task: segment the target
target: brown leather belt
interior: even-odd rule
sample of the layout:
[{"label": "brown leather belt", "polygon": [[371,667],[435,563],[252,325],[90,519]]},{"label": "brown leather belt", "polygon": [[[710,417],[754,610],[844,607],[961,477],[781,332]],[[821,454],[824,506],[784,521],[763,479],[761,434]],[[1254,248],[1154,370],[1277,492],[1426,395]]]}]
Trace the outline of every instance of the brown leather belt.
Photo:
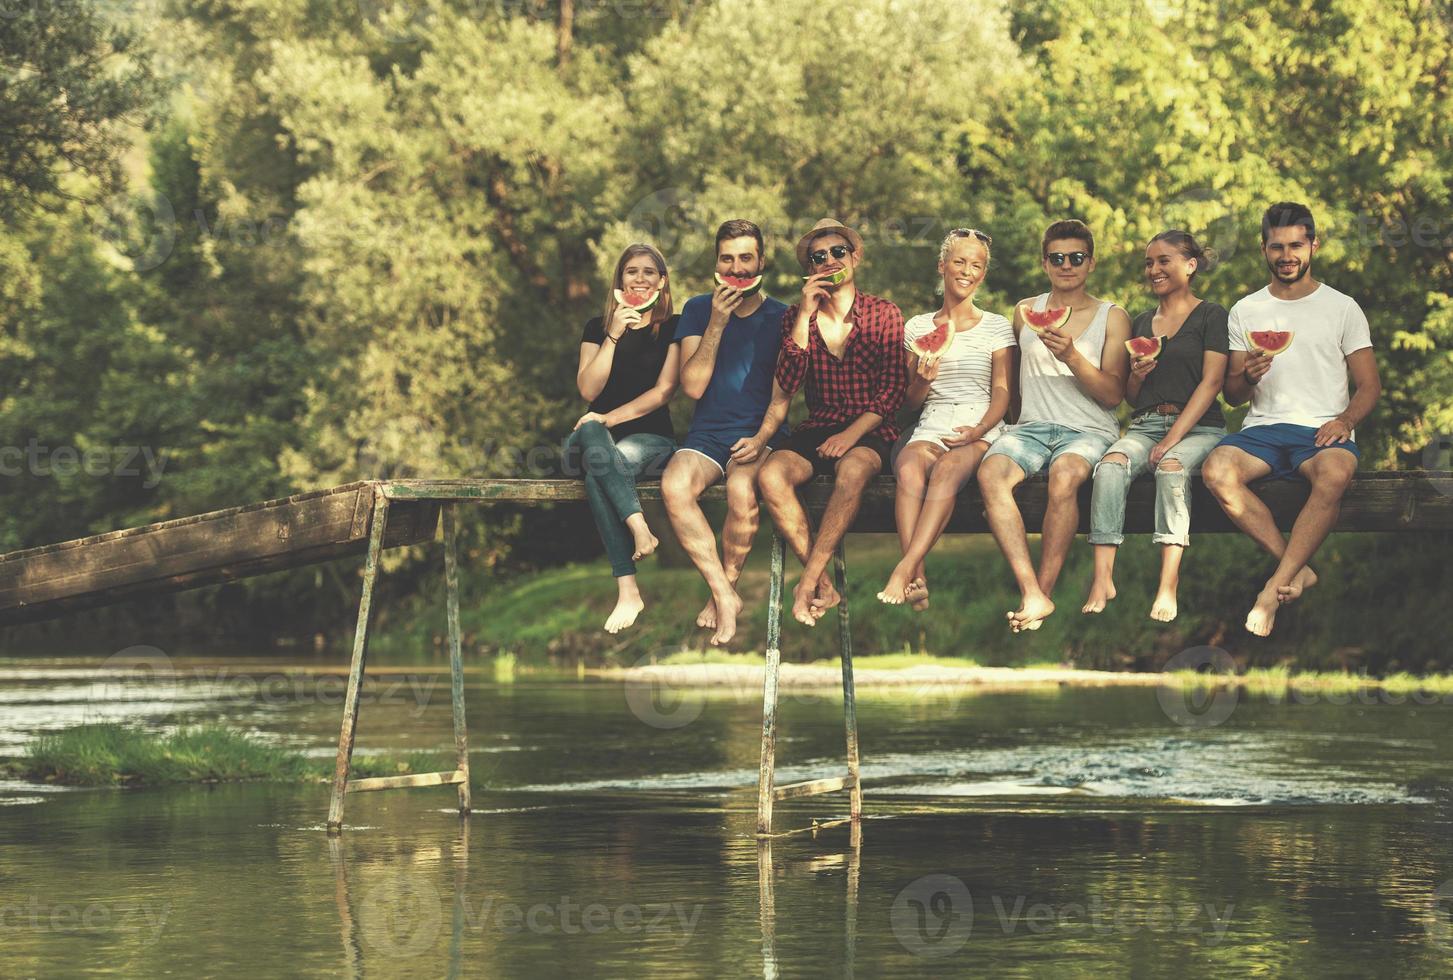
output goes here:
[{"label": "brown leather belt", "polygon": [[1148,414],[1173,415],[1177,415],[1181,413],[1182,407],[1174,403],[1159,403],[1159,404],[1142,409],[1136,413],[1136,416]]}]

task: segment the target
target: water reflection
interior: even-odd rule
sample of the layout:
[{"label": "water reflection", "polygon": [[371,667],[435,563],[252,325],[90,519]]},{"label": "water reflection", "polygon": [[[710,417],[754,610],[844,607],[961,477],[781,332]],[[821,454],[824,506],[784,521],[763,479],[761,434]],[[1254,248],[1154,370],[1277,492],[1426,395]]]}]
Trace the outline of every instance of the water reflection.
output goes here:
[{"label": "water reflection", "polygon": [[[804,877],[813,876],[830,869],[846,866],[846,886],[844,898],[844,976],[851,978],[854,974],[862,848],[862,826],[860,821],[851,821],[847,851],[835,854],[821,854],[805,861],[785,862],[781,870],[790,874],[795,870],[804,873]],[[757,846],[759,922],[760,926],[764,980],[775,980],[780,976],[776,941],[777,919],[775,893],[778,867],[773,860],[773,837],[758,838]]]},{"label": "water reflection", "polygon": [[[350,846],[359,843],[354,836],[328,835],[327,845],[335,883],[334,895],[345,973],[351,977],[362,977],[368,952],[392,960],[424,953],[437,946],[442,901],[436,884],[441,860],[397,860],[388,862],[385,880],[373,882],[361,897],[361,909],[353,893],[347,856]],[[452,856],[453,882],[447,976],[452,979],[463,975],[465,929],[469,917],[468,892],[471,822],[467,816],[460,816],[457,834],[447,849]]]}]

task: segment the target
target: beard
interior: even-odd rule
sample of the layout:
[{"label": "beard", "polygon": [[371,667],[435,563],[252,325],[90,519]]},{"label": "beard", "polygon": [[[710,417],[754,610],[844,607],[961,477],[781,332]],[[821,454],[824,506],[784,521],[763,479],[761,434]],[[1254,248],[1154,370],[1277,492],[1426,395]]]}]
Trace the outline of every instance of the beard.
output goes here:
[{"label": "beard", "polygon": [[1268,267],[1280,283],[1288,285],[1298,282],[1308,274],[1310,270],[1310,264],[1298,261],[1296,272],[1292,275],[1288,276],[1278,269],[1277,264],[1273,262],[1268,262]]}]

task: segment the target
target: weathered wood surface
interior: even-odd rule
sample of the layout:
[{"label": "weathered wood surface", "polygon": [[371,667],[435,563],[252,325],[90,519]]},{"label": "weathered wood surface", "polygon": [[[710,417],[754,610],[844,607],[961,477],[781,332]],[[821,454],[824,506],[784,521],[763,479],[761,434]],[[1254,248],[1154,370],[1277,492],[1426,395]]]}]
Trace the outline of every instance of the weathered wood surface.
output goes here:
[{"label": "weathered wood surface", "polygon": [[[456,500],[527,506],[584,501],[583,484],[567,479],[515,480],[461,479],[449,480],[364,481],[328,489],[0,555],[0,625],[42,619],[143,594],[178,591],[362,553],[368,545],[374,488],[381,487],[392,502],[384,544],[387,549],[433,539],[442,502]],[[1360,473],[1344,499],[1339,531],[1453,531],[1453,472],[1408,471]],[[880,476],[868,490],[854,531],[893,531],[894,481]],[[1306,485],[1291,481],[1268,481],[1256,487],[1283,529],[1288,531],[1307,495]],[[1197,479],[1192,481],[1194,533],[1234,531],[1234,527]],[[1144,533],[1153,529],[1153,481],[1144,477],[1133,485],[1127,508],[1127,533]],[[961,533],[988,531],[976,485],[964,490],[948,530]],[[1042,477],[1026,481],[1016,494],[1029,531],[1037,531],[1043,518],[1047,485]],[[821,508],[832,490],[826,478],[814,481],[803,490],[810,507]],[[642,499],[660,500],[659,484],[645,483],[638,488]],[[1088,530],[1089,486],[1081,496],[1081,532]],[[724,492],[719,485],[707,491],[706,499],[721,500]]]},{"label": "weathered wood surface", "polygon": [[[376,482],[364,481],[329,489],[0,555],[0,625],[45,618],[142,594],[177,591],[361,553],[367,546]],[[434,538],[440,504],[433,501],[406,501],[392,507],[384,547],[396,547]]]},{"label": "weathered wood surface", "polygon": [[[1453,531],[1453,472],[1408,471],[1404,472],[1370,472],[1359,474],[1344,497],[1339,531]],[[580,480],[414,480],[385,482],[384,491],[392,500],[472,500],[529,505],[585,500]],[[894,479],[885,476],[877,478],[866,492],[854,530],[861,532],[894,532]],[[1308,486],[1298,481],[1281,480],[1256,483],[1255,490],[1268,505],[1282,530],[1289,531],[1307,496]],[[1192,531],[1198,533],[1237,530],[1197,477],[1192,479]],[[1126,507],[1126,532],[1147,533],[1154,530],[1154,483],[1150,477],[1135,480]],[[960,495],[949,532],[988,532],[978,487],[971,483]],[[1047,497],[1047,482],[1042,476],[1026,480],[1015,493],[1028,530],[1037,532],[1043,519]],[[832,491],[829,479],[819,477],[805,488],[803,495],[810,507],[821,508]],[[1088,483],[1081,492],[1080,532],[1088,532],[1090,489]],[[660,500],[659,483],[642,483],[637,490],[643,500]],[[705,499],[723,500],[725,491],[719,484],[706,492]]]}]

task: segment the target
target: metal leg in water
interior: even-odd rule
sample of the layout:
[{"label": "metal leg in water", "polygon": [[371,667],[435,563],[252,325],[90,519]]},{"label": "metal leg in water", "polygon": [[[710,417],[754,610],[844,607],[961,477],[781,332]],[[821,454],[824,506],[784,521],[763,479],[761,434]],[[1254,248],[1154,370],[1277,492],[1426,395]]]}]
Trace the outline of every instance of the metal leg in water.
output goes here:
[{"label": "metal leg in water", "polygon": [[862,800],[852,654],[852,646],[846,586],[846,564],[844,544],[840,542],[835,557],[835,586],[842,600],[837,607],[841,663],[848,777],[850,784],[850,817],[854,822],[861,818]]},{"label": "metal leg in water", "polygon": [[459,808],[461,815],[468,814],[471,809],[467,728],[465,710],[459,613],[459,581],[457,552],[458,504],[452,502],[444,505],[442,513],[445,553],[446,598],[450,656],[453,724],[456,752],[456,770],[463,775],[458,785]]},{"label": "metal leg in water", "polygon": [[372,593],[378,575],[379,561],[390,502],[381,490],[375,490],[369,544],[366,558],[349,677],[326,828],[331,835],[341,831],[345,798],[358,718],[359,698],[366,656],[367,636],[372,614]]},{"label": "metal leg in water", "polygon": [[776,723],[780,658],[781,611],[784,570],[784,539],[774,532],[771,555],[771,574],[769,592],[768,627],[763,703],[763,726],[759,778],[757,835],[770,835],[773,812]]}]

